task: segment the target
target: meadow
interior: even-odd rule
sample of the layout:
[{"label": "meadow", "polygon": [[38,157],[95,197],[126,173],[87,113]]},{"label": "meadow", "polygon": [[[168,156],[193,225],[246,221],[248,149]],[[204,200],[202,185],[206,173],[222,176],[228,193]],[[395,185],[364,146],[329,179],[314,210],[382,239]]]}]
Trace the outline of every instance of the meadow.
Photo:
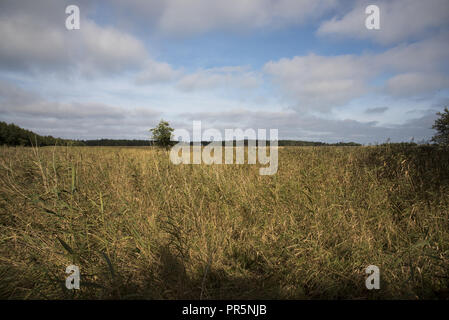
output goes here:
[{"label": "meadow", "polygon": [[[279,147],[279,168],[276,175],[259,176],[259,165],[174,165],[169,161],[169,151],[150,147],[135,148],[105,147],[0,147],[0,299],[449,299],[449,151],[438,147],[401,144],[378,146],[344,147]],[[71,264],[79,266],[81,273],[80,290],[65,289],[66,267]],[[367,290],[365,269],[369,264],[380,267],[380,290]]]}]

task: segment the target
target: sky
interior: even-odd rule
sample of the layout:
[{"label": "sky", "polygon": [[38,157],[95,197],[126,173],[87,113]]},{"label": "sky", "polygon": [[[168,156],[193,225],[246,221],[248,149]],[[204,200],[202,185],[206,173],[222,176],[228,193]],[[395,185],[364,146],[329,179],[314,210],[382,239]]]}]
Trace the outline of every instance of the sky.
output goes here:
[{"label": "sky", "polygon": [[[388,141],[428,141],[434,133],[432,126],[439,112],[449,105],[449,0],[369,0],[226,0],[96,0],[0,0],[0,121],[11,122],[40,134],[72,139],[149,139],[149,131],[162,119],[167,120],[173,128],[192,130],[192,121],[201,121],[203,129],[278,129],[280,139],[334,142],[382,143]],[[374,4],[380,8],[380,30],[370,30],[365,27],[366,7]],[[80,30],[66,29],[66,8],[69,4],[78,6],[80,13]]]}]

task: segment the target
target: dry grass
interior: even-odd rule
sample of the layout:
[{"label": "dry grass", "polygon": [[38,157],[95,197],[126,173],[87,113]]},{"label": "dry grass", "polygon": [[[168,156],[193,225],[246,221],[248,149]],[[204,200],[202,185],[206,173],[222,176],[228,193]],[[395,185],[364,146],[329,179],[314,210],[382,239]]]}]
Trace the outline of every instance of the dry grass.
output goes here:
[{"label": "dry grass", "polygon": [[[279,172],[272,176],[259,176],[257,165],[172,165],[166,151],[148,148],[112,148],[92,147],[0,148],[0,298],[5,299],[120,299],[309,299],[448,298],[449,276],[449,151],[429,147],[381,146],[375,147],[297,147],[279,148]],[[73,263],[81,268],[81,290],[70,291],[65,288],[65,267]],[[381,289],[369,291],[365,287],[365,268],[372,263],[381,269]]]}]

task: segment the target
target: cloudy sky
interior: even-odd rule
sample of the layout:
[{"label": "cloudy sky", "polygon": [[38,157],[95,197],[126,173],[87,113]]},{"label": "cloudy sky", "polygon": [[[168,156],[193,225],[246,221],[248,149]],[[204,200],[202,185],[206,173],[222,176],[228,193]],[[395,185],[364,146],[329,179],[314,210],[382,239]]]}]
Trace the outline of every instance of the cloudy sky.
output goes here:
[{"label": "cloudy sky", "polygon": [[[149,137],[148,129],[156,125],[161,118],[168,120],[173,127],[191,129],[193,120],[201,120],[204,128],[278,128],[280,139],[296,139],[331,142],[348,141],[367,143],[393,141],[428,140],[434,133],[431,128],[437,113],[449,104],[449,0],[348,1],[328,0],[116,0],[103,1],[70,0],[0,0],[0,120],[17,124],[40,134],[77,139],[115,138],[144,139]],[[368,30],[365,26],[365,7],[375,3],[380,9],[380,30]],[[81,13],[79,30],[67,30],[65,8],[72,4],[77,5]]]}]

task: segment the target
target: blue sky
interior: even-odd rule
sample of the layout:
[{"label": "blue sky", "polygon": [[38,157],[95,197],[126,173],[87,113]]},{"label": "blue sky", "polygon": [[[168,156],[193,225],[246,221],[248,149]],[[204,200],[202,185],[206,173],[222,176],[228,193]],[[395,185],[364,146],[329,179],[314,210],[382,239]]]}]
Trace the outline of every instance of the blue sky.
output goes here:
[{"label": "blue sky", "polygon": [[[145,139],[149,137],[148,129],[156,125],[161,118],[169,121],[173,127],[191,129],[193,120],[201,120],[204,128],[252,128],[279,129],[279,138],[332,142],[347,141],[370,143],[393,141],[428,140],[434,133],[431,127],[439,111],[449,104],[449,2],[445,0],[346,1],[328,0],[245,0],[214,1],[206,0],[58,1],[54,0],[26,1],[3,0],[0,4],[0,120],[14,123],[41,134],[78,139],[114,138]],[[380,9],[380,30],[367,30],[365,26],[365,7],[375,3]],[[67,30],[65,7],[72,3],[80,8],[80,30]]]}]

